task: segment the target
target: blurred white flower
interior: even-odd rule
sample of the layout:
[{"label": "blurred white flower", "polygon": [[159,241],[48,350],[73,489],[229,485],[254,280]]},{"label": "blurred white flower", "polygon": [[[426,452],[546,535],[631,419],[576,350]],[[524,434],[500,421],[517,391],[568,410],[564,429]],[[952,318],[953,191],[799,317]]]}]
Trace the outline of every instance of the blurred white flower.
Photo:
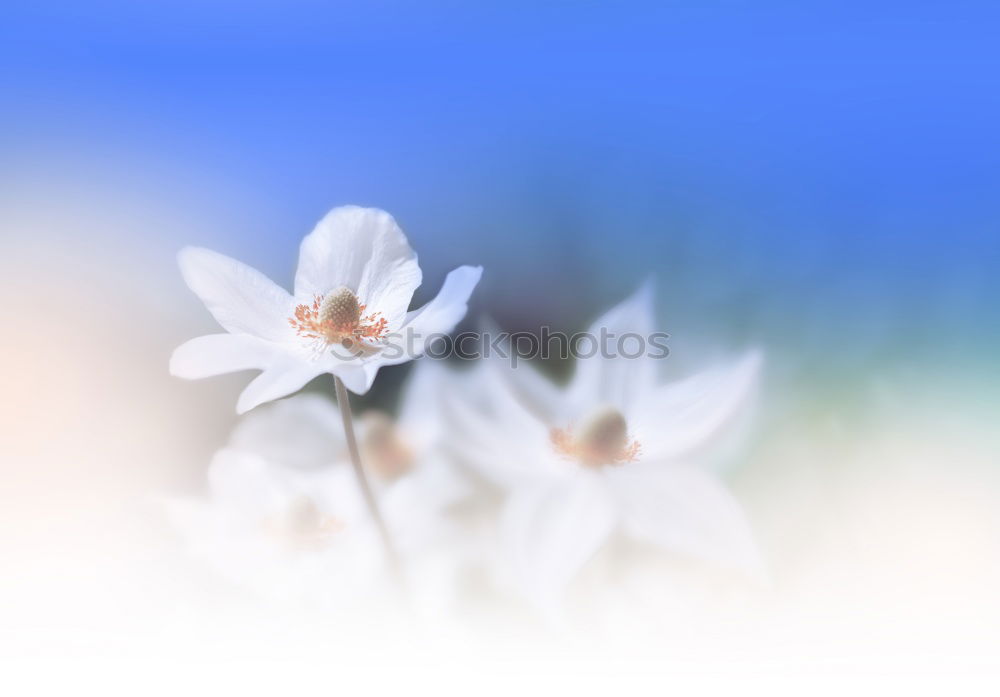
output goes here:
[{"label": "blurred white flower", "polygon": [[186,248],[178,255],[183,277],[227,333],[198,337],[177,348],[169,364],[172,374],[191,379],[250,369],[263,371],[240,395],[236,410],[242,414],[260,404],[293,393],[319,374],[330,373],[340,377],[349,390],[362,395],[369,389],[380,366],[405,362],[422,354],[431,335],[449,332],[466,313],[468,298],[481,277],[482,267],[463,266],[449,273],[438,296],[419,310],[407,312],[414,290],[420,285],[422,276],[417,257],[393,218],[385,211],[348,206],[333,209],[302,242],[293,296],[252,268],[220,254],[201,248]]},{"label": "blurred white flower", "polygon": [[[672,552],[756,575],[761,569],[760,559],[741,508],[716,475],[701,463],[698,452],[742,406],[756,381],[761,358],[753,352],[735,363],[668,384],[657,383],[657,359],[598,355],[578,360],[575,374],[566,389],[559,389],[523,362],[512,368],[500,359],[485,361],[476,368],[475,399],[454,398],[449,413],[456,425],[452,447],[470,465],[509,493],[501,513],[500,536],[514,581],[533,600],[544,607],[557,606],[569,581],[613,534],[622,533]],[[602,327],[618,335],[631,332],[647,336],[653,331],[652,289],[649,285],[596,321],[589,331],[597,337]]]},{"label": "blurred white flower", "polygon": [[339,609],[375,592],[388,590],[388,577],[374,525],[368,522],[367,512],[348,467],[332,467],[306,473],[294,471],[248,452],[226,448],[215,455],[208,471],[209,496],[206,501],[174,501],[170,507],[171,519],[180,530],[194,555],[232,582],[277,602]]},{"label": "blurred white flower", "polygon": [[228,448],[253,454],[269,462],[279,464],[291,470],[311,471],[347,460],[346,444],[339,410],[335,402],[326,396],[318,393],[301,393],[291,398],[275,401],[242,417],[233,429],[228,442]]},{"label": "blurred white flower", "polygon": [[[337,610],[367,599],[375,602],[391,591],[390,574],[376,528],[351,472],[343,432],[337,427],[339,416],[336,405],[322,395],[304,394],[270,404],[246,416],[236,427],[226,448],[216,455],[208,471],[209,493],[208,500],[173,502],[170,513],[194,553],[231,581],[276,600]],[[377,429],[364,419],[360,440],[381,495],[383,514],[397,545],[416,610],[433,612],[451,604],[462,559],[459,530],[447,516],[447,507],[466,491],[446,460],[437,453],[440,416],[434,408],[435,380],[443,369],[432,362],[420,362],[404,390],[399,420],[379,414]]]},{"label": "blurred white flower", "polygon": [[[381,410],[369,409],[358,417],[357,436],[362,462],[373,486],[384,496],[398,490],[412,490],[430,508],[441,508],[457,501],[471,491],[467,477],[457,470],[442,449],[442,440],[448,429],[443,419],[440,396],[453,387],[454,377],[438,361],[417,361],[403,386],[395,416]],[[307,471],[327,466],[334,462],[348,462],[349,455],[336,403],[319,394],[299,394],[292,398],[280,400],[245,415],[234,429],[229,442],[230,448],[250,453],[292,469]]]},{"label": "blurred white flower", "polygon": [[416,363],[401,391],[401,397],[395,418],[380,410],[370,410],[362,413],[359,420],[358,438],[364,466],[372,476],[373,483],[384,496],[400,496],[403,491],[435,509],[443,509],[471,495],[472,487],[466,475],[458,470],[444,448],[445,440],[452,431],[443,411],[442,396],[456,388],[455,378],[440,362],[425,360]]}]

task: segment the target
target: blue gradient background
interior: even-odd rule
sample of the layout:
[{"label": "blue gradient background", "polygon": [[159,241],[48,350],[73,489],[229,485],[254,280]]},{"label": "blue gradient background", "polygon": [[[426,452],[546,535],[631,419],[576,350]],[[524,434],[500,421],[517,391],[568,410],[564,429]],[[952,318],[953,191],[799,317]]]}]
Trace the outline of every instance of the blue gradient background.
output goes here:
[{"label": "blue gradient background", "polygon": [[[0,372],[0,556],[7,562],[0,583],[0,640],[45,657],[92,648],[119,672],[128,665],[104,646],[143,644],[137,616],[155,628],[172,625],[188,579],[162,509],[162,495],[205,491],[205,468],[235,422],[234,404],[247,373],[190,382],[168,376],[172,348],[218,327],[179,277],[175,252],[190,243],[230,254],[290,286],[299,241],[330,207],[347,203],[382,207],[396,216],[420,256],[425,282],[415,302],[432,298],[450,268],[469,262],[486,268],[465,327],[489,313],[506,329],[578,329],[654,275],[662,329],[672,336],[665,370],[678,377],[757,346],[765,357],[759,401],[732,440],[727,481],[746,511],[776,585],[759,615],[774,622],[770,639],[725,623],[707,625],[712,655],[723,636],[741,661],[755,647],[770,647],[776,660],[830,670],[839,652],[875,669],[904,660],[920,672],[947,659],[997,668],[1000,571],[1000,311],[1000,4],[957,2],[683,2],[327,3],[321,2],[7,3],[0,12]],[[358,407],[392,404],[408,366],[386,368]],[[692,626],[671,623],[685,649]],[[642,646],[658,665],[671,652]],[[179,645],[199,644],[181,630]]]},{"label": "blue gradient background", "polygon": [[[192,243],[220,249],[288,283],[299,239],[329,207],[347,202],[384,207],[399,219],[421,256],[427,282],[416,300],[428,299],[446,270],[459,263],[484,263],[488,270],[475,307],[511,329],[576,328],[652,274],[657,278],[665,328],[674,335],[680,365],[688,338],[720,347],[760,344],[782,365],[809,379],[867,379],[875,370],[917,378],[927,370],[996,375],[1000,157],[996,128],[1000,118],[1000,9],[988,2],[910,3],[675,2],[665,3],[369,3],[350,6],[326,3],[95,3],[9,5],[0,24],[2,177],[11,192],[29,189],[53,208],[68,190],[85,199],[93,188],[106,192],[103,210],[121,200],[165,222],[154,231],[132,228],[101,244],[104,256],[167,277],[175,248]],[[176,275],[164,290],[183,298]]]}]

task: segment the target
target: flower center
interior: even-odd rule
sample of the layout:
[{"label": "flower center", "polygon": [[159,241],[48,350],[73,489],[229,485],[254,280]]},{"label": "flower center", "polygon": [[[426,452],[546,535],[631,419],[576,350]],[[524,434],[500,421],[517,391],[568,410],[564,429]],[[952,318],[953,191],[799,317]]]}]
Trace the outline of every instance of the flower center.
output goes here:
[{"label": "flower center", "polygon": [[314,548],[322,546],[336,533],[344,528],[343,522],[333,516],[323,514],[317,507],[313,500],[306,496],[300,496],[292,501],[281,513],[268,519],[266,523],[268,532],[279,541],[294,549]]},{"label": "flower center", "polygon": [[346,287],[342,286],[322,296],[315,296],[311,304],[301,304],[296,306],[293,317],[288,320],[298,336],[309,339],[318,344],[321,349],[337,343],[347,349],[372,350],[378,349],[371,344],[385,339],[387,320],[379,317],[379,312],[364,315],[365,305],[359,303],[357,295]]},{"label": "flower center", "polygon": [[626,420],[618,410],[611,407],[602,407],[590,413],[577,429],[552,429],[550,436],[551,442],[558,453],[577,460],[585,467],[595,468],[605,465],[617,465],[636,460],[641,447],[638,441],[629,439]]},{"label": "flower center", "polygon": [[324,297],[319,308],[319,321],[333,327],[343,327],[352,328],[357,325],[361,317],[361,307],[356,296],[347,288],[342,286]]},{"label": "flower center", "polygon": [[412,451],[407,445],[392,421],[386,414],[378,411],[369,411],[362,416],[363,434],[361,446],[364,453],[364,463],[383,480],[392,481],[412,470],[414,457]]}]

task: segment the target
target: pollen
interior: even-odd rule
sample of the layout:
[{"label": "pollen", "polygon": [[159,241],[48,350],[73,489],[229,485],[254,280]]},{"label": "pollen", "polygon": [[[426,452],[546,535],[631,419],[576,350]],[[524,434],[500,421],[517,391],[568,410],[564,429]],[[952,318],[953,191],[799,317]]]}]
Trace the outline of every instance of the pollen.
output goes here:
[{"label": "pollen", "polygon": [[319,319],[321,323],[327,323],[332,326],[343,327],[353,327],[360,321],[362,309],[357,298],[348,288],[342,286],[324,297],[319,307]]},{"label": "pollen", "polygon": [[322,347],[339,344],[347,348],[380,342],[385,337],[388,323],[378,312],[365,315],[365,305],[359,303],[357,296],[349,289],[342,286],[322,296],[315,296],[311,304],[301,304],[296,307],[293,316],[288,320],[298,336],[317,342]]},{"label": "pollen", "polygon": [[603,407],[591,413],[577,429],[551,429],[550,439],[556,451],[560,454],[579,461],[584,467],[597,468],[606,465],[619,465],[637,460],[641,449],[640,442],[629,438],[626,420],[619,410],[610,407]]}]

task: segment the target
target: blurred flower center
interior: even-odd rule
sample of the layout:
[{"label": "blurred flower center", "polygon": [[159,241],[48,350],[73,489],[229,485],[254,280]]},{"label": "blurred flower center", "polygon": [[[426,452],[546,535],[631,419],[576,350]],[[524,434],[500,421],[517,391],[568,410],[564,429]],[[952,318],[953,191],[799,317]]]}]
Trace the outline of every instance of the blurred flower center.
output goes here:
[{"label": "blurred flower center", "polygon": [[349,349],[377,350],[367,342],[375,342],[384,338],[387,328],[387,319],[379,317],[379,312],[365,315],[366,305],[360,304],[356,294],[346,287],[342,286],[322,296],[315,296],[311,304],[301,304],[296,306],[293,317],[288,319],[298,336],[318,342],[324,347],[337,344]]},{"label": "blurred flower center", "polygon": [[333,516],[324,514],[318,508],[313,500],[307,496],[300,496],[295,499],[279,514],[271,517],[265,522],[269,533],[282,543],[294,549],[306,549],[320,547],[327,543],[332,536],[344,528],[343,522]]},{"label": "blurred flower center", "polygon": [[550,433],[551,442],[558,453],[577,460],[585,467],[595,468],[607,465],[618,465],[636,460],[640,450],[639,441],[629,439],[626,420],[619,410],[609,407],[600,407],[589,414],[577,428],[560,429],[555,427]]},{"label": "blurred flower center", "polygon": [[401,436],[392,419],[383,412],[374,410],[366,412],[362,417],[363,433],[361,446],[366,466],[381,478],[387,481],[395,480],[412,469],[414,457],[413,453]]}]

